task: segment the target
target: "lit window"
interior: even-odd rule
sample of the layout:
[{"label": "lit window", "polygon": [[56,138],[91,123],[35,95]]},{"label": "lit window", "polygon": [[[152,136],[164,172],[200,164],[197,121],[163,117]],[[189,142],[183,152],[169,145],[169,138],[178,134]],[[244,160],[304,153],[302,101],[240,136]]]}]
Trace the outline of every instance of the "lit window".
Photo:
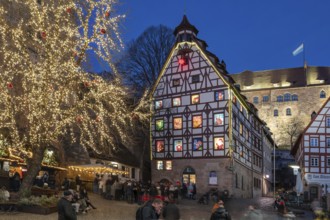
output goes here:
[{"label": "lit window", "polygon": [[291,116],[291,109],[289,108],[286,109],[286,114],[287,116]]},{"label": "lit window", "polygon": [[157,161],[157,170],[163,170],[164,166],[163,161]]},{"label": "lit window", "polygon": [[291,95],[289,93],[285,93],[287,94],[284,94],[284,102],[292,101],[291,100]]},{"label": "lit window", "polygon": [[175,97],[177,98],[173,98],[172,101],[173,106],[181,106],[181,97]]},{"label": "lit window", "polygon": [[191,102],[192,104],[196,104],[200,103],[200,95],[198,94],[194,95],[192,95],[191,98]]},{"label": "lit window", "polygon": [[224,138],[222,137],[215,137],[214,140],[214,150],[223,150],[224,148]]},{"label": "lit window", "polygon": [[242,136],[243,132],[243,124],[241,122],[239,125],[239,132]]},{"label": "lit window", "polygon": [[298,101],[298,95],[294,94],[293,96],[292,94],[291,100],[294,101]]},{"label": "lit window", "polygon": [[178,130],[182,129],[182,117],[174,117],[173,120],[173,128],[174,130]]},{"label": "lit window", "polygon": [[193,147],[193,151],[199,151],[203,150],[203,139],[201,138],[193,138],[193,144],[192,142],[193,146],[191,147]]},{"label": "lit window", "polygon": [[155,109],[161,109],[163,106],[162,100],[158,101],[156,101],[155,104]]},{"label": "lit window", "polygon": [[326,94],[325,91],[322,90],[320,93],[320,98],[326,98]]},{"label": "lit window", "polygon": [[253,97],[253,102],[254,104],[258,104],[259,100],[258,102],[258,97]]},{"label": "lit window", "polygon": [[179,140],[174,140],[174,151],[177,152],[182,152],[183,150],[183,143],[182,139],[177,139]]},{"label": "lit window", "polygon": [[263,102],[269,102],[269,96],[263,96]]},{"label": "lit window", "polygon": [[278,110],[276,108],[274,111],[274,116],[277,117],[278,115]]},{"label": "lit window", "polygon": [[222,113],[218,114],[214,114],[214,126],[222,126],[224,123],[224,114]]},{"label": "lit window", "polygon": [[162,131],[164,128],[164,120],[162,119],[158,119],[155,121],[156,131]]},{"label": "lit window", "polygon": [[215,94],[215,100],[218,101],[224,100],[224,92],[222,91],[216,91]]},{"label": "lit window", "polygon": [[165,148],[164,141],[162,140],[156,140],[156,152],[159,153],[164,152]]},{"label": "lit window", "polygon": [[283,96],[277,96],[277,102],[283,102]]},{"label": "lit window", "polygon": [[318,138],[310,138],[310,145],[311,147],[315,147],[319,146],[318,142]]},{"label": "lit window", "polygon": [[194,128],[201,128],[202,126],[202,116],[200,115],[195,115],[195,117],[194,115],[192,119],[193,127]]},{"label": "lit window", "polygon": [[312,157],[310,162],[310,166],[318,166],[319,164],[318,160],[319,161],[318,159],[320,158]]},{"label": "lit window", "polygon": [[168,170],[172,170],[172,161],[166,161],[165,164],[165,169]]}]

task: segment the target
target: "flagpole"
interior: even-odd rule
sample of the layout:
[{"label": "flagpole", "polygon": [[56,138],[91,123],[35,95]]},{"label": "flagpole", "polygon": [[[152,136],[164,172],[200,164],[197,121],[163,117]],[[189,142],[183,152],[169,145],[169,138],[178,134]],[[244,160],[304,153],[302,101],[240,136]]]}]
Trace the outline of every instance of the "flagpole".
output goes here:
[{"label": "flagpole", "polygon": [[306,50],[305,43],[303,43],[303,67],[305,75],[306,81],[306,87],[308,85],[307,70],[307,65],[305,57],[305,52]]}]

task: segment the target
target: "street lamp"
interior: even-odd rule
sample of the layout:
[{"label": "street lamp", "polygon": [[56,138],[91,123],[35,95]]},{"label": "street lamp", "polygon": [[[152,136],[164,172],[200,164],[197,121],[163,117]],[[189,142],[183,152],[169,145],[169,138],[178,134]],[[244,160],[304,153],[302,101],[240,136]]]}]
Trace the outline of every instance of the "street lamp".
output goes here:
[{"label": "street lamp", "polygon": [[276,185],[275,187],[276,182],[275,173],[276,175],[275,171],[276,173],[275,168],[276,170],[276,165],[275,161],[276,163],[275,156],[276,156],[275,153],[276,153],[275,150],[275,135],[274,133],[273,146],[273,170],[274,168],[273,173],[273,182],[274,180],[273,185],[273,191],[274,189],[273,196],[275,200]]}]

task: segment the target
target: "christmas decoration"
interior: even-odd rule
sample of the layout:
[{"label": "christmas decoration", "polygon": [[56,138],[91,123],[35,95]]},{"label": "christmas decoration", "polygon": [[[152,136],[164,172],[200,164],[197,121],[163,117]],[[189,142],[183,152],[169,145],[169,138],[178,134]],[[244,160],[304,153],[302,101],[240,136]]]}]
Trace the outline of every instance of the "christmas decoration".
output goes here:
[{"label": "christmas decoration", "polygon": [[104,34],[106,33],[106,30],[102,28],[100,31],[103,35]]},{"label": "christmas decoration", "polygon": [[[29,168],[23,180],[22,189],[28,189],[40,169],[46,148],[51,147],[57,151],[69,148],[70,144],[61,142],[64,137],[83,148],[99,153],[111,154],[114,149],[124,144],[129,150],[133,145],[133,138],[131,134],[133,122],[131,117],[132,111],[139,116],[139,120],[148,120],[149,116],[141,111],[147,104],[143,101],[136,103],[135,107],[128,106],[128,91],[123,87],[111,56],[124,47],[118,31],[120,20],[125,16],[112,14],[112,19],[107,19],[102,15],[109,11],[113,11],[114,4],[112,0],[104,0],[94,1],[81,5],[72,0],[43,1],[31,1],[11,0],[9,5],[6,1],[0,1],[0,85],[7,85],[7,89],[0,90],[0,104],[1,108],[0,121],[0,133],[6,131],[12,147],[21,152],[28,151],[32,152],[31,157],[26,162]],[[83,68],[88,67],[86,55],[94,56],[103,63],[109,65],[105,68],[112,73],[112,81],[106,80],[98,75],[91,74]],[[74,4],[75,19],[65,13],[71,8],[71,13]],[[28,30],[32,33],[36,33],[37,37],[26,34]],[[30,157],[26,153],[23,157]]]}]

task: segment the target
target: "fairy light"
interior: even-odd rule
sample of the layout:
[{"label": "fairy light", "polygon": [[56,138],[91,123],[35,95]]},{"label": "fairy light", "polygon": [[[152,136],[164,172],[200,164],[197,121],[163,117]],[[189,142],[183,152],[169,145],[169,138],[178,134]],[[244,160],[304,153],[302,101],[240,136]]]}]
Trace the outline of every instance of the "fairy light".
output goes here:
[{"label": "fairy light", "polygon": [[[16,0],[11,0],[12,7],[8,7],[8,4],[0,3],[0,113],[0,127],[8,129],[10,133],[10,147],[33,152],[30,156],[34,155],[36,149],[45,149],[50,146],[55,148],[60,145],[61,138],[69,136],[72,142],[78,142],[76,133],[80,133],[79,142],[83,148],[90,148],[98,153],[106,152],[118,145],[119,141],[129,147],[133,146],[132,138],[129,132],[134,122],[133,113],[141,120],[149,120],[148,114],[144,111],[146,104],[146,95],[134,109],[127,108],[128,91],[122,86],[113,63],[112,57],[115,51],[120,51],[123,46],[119,31],[119,23],[126,15],[116,15],[114,8],[116,1],[110,0],[88,1],[75,4],[71,0],[43,1],[29,0],[24,1]],[[109,65],[115,76],[115,80],[109,82],[100,77],[86,73],[82,67],[87,63],[86,54],[93,54]],[[25,13],[17,13],[14,7],[18,7]]]}]

